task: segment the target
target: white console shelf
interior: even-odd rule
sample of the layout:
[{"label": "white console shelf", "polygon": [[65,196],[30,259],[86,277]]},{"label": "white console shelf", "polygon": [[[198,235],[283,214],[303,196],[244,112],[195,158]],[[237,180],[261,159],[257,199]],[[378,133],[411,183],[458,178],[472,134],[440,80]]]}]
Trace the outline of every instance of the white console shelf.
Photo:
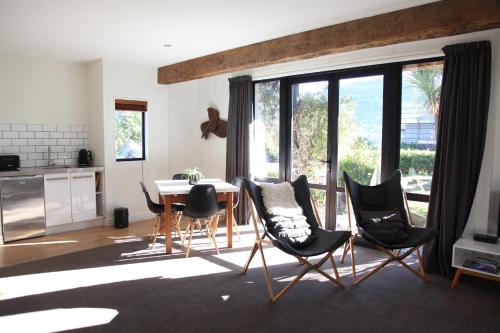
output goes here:
[{"label": "white console shelf", "polygon": [[496,274],[480,271],[465,267],[462,266],[466,260],[475,259],[479,257],[491,259],[500,264],[500,243],[498,242],[494,244],[476,241],[470,236],[459,239],[454,245],[453,248],[452,267],[458,268],[452,283],[451,288],[455,288],[462,274],[471,275],[500,282],[500,274]]}]

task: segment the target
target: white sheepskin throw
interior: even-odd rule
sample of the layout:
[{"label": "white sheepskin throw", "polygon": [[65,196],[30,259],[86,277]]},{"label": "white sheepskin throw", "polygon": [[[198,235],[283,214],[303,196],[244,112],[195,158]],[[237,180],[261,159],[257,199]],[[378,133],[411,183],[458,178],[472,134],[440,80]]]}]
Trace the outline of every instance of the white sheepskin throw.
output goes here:
[{"label": "white sheepskin throw", "polygon": [[260,185],[262,190],[263,203],[269,216],[269,218],[266,224],[270,232],[277,237],[288,240],[291,245],[295,247],[301,247],[310,243],[313,239],[311,236],[311,230],[306,218],[303,214],[302,209],[295,200],[294,190],[290,183],[285,182],[278,184],[271,184],[265,183]]},{"label": "white sheepskin throw", "polygon": [[262,191],[263,202],[267,212],[269,215],[290,216],[302,215],[302,209],[295,200],[294,190],[290,183],[286,182],[277,184],[265,183],[260,184]]}]

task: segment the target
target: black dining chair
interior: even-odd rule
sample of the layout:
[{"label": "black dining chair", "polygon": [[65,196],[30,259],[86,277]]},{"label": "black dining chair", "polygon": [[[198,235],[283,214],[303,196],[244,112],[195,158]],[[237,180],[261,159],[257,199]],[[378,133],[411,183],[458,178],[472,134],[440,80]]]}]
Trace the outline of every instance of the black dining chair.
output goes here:
[{"label": "black dining chair", "polygon": [[178,173],[180,174],[174,174],[172,178],[172,180],[184,180],[188,179],[188,176],[182,173]]},{"label": "black dining chair", "polygon": [[[145,195],[148,207],[150,211],[156,215],[155,222],[152,232],[151,237],[153,241],[152,247],[154,248],[162,220],[162,217],[165,211],[165,205],[153,202],[146,187],[143,182],[139,182]],[[180,215],[184,209],[184,205],[180,204],[172,204],[171,209],[171,213],[174,217],[173,222],[173,227],[179,236],[179,237],[183,243],[183,239],[182,234],[180,227]]]},{"label": "black dining chair", "polygon": [[219,209],[215,187],[211,184],[199,184],[192,187],[187,197],[185,207],[183,212],[183,216],[189,219],[185,232],[184,239],[187,237],[188,229],[189,231],[189,239],[186,253],[186,257],[189,257],[193,232],[195,225],[197,225],[200,229],[204,227],[209,240],[216,249],[217,255],[219,252],[215,237],[219,215]]},{"label": "black dining chair", "polygon": [[[232,184],[240,189],[234,201],[233,202],[233,208],[232,206],[233,212],[233,217],[232,221],[233,227],[234,227],[238,237],[238,241],[240,241],[240,233],[238,227],[238,226],[234,217],[235,216],[234,211],[237,207],[239,204],[240,199],[241,187],[243,181],[243,177],[238,176],[233,180]],[[227,208],[227,203],[226,201],[222,201],[218,203],[219,205],[219,210],[224,212]]]}]

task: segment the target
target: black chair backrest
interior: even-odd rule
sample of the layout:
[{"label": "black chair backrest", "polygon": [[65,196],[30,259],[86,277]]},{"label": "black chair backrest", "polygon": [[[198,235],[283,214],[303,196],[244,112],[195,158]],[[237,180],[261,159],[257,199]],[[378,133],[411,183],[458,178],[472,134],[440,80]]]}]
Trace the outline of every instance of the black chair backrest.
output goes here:
[{"label": "black chair backrest", "polygon": [[183,213],[184,216],[192,218],[207,218],[217,213],[218,211],[218,202],[216,192],[214,185],[210,184],[199,184],[193,186],[190,191],[187,197],[185,207]]},{"label": "black chair backrest", "polygon": [[[308,223],[313,231],[319,228],[319,226],[315,216],[311,202],[311,195],[308,182],[306,176],[301,175],[293,182],[291,184],[294,189],[296,201],[302,209],[303,213],[306,218]],[[266,211],[263,201],[261,187],[244,177],[243,181],[243,185],[249,194],[254,204],[258,219],[267,223],[269,216]],[[266,231],[268,227],[264,224]]]},{"label": "black chair backrest", "polygon": [[373,186],[362,185],[353,180],[344,170],[343,175],[351,201],[356,221],[357,226],[360,226],[362,219],[360,214],[360,210],[367,211],[387,211],[395,209],[399,209],[402,218],[408,225],[408,220],[404,202],[403,191],[401,187],[401,174],[400,170],[395,170],[391,176],[385,181],[380,184]]},{"label": "black chair backrest", "polygon": [[147,203],[147,205],[150,211],[156,214],[161,214],[164,210],[164,205],[163,205],[153,202],[146,187],[143,182],[140,182],[140,184],[142,188],[142,190],[145,195]]},{"label": "black chair backrest", "polygon": [[174,174],[172,178],[172,180],[183,180],[188,179],[188,176],[184,174],[180,173],[181,174]]},{"label": "black chair backrest", "polygon": [[237,207],[239,203],[242,187],[243,177],[239,176],[238,176],[233,180],[232,184],[240,189],[237,196],[236,195],[236,200],[234,200],[233,207]]}]

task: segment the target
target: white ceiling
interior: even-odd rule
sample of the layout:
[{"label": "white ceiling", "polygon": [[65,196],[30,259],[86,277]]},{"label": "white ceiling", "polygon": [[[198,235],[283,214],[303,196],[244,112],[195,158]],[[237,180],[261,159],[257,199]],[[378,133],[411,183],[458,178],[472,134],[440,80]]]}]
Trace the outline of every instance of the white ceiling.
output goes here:
[{"label": "white ceiling", "polygon": [[[161,66],[228,49],[358,18],[365,17],[431,2],[435,0],[247,0],[243,1],[233,0],[85,0],[0,0],[0,52],[60,60],[85,62],[100,58],[157,66]],[[162,46],[166,43],[174,44],[170,49]]]}]

